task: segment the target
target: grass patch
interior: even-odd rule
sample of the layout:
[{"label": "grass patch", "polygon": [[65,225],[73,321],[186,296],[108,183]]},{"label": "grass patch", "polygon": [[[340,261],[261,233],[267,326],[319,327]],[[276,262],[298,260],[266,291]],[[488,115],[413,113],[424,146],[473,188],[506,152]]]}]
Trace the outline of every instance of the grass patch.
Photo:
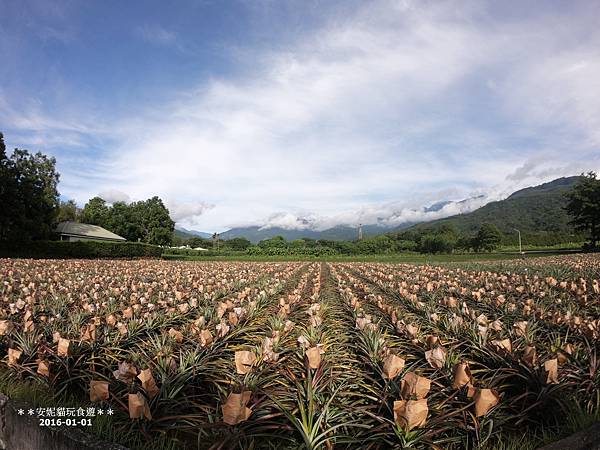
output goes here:
[{"label": "grass patch", "polygon": [[[378,255],[332,255],[317,257],[318,256],[296,255],[279,255],[275,256],[255,255],[192,256],[178,255],[170,255],[166,254],[161,257],[166,260],[201,261],[239,261],[260,262],[279,261],[277,262],[294,261],[357,262],[413,263],[420,263],[424,264],[431,263],[507,260],[521,259],[521,255],[510,253],[480,253],[458,254],[441,254],[437,255],[414,253],[404,253],[402,254]],[[543,253],[529,254],[523,255],[526,259],[544,256],[549,256],[561,253]]]},{"label": "grass patch", "polygon": [[[584,242],[571,242],[567,243],[563,243],[552,245],[546,245],[542,246],[536,245],[523,245],[522,248],[523,251],[540,251],[563,250],[580,250],[584,247]],[[499,251],[502,252],[519,252],[519,245],[506,245],[504,246],[500,246]]]}]

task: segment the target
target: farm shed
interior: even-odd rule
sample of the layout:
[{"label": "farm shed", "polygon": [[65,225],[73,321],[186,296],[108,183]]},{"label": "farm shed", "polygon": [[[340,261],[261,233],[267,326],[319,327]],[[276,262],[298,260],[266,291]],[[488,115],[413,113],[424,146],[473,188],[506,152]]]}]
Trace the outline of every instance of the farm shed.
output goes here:
[{"label": "farm shed", "polygon": [[81,241],[85,240],[100,241],[124,242],[126,239],[99,226],[69,221],[58,223],[56,231],[60,236],[60,240],[65,241]]}]

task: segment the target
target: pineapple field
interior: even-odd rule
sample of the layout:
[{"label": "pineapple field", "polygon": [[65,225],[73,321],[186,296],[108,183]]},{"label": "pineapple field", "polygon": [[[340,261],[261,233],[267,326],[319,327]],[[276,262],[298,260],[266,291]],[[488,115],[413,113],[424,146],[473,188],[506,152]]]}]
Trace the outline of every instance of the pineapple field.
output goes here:
[{"label": "pineapple field", "polygon": [[600,418],[600,364],[598,339],[600,332],[600,256],[579,255],[509,261],[426,265],[374,263],[281,262],[193,262],[146,260],[53,260],[0,259],[1,293],[0,318],[0,391],[27,399],[36,406],[70,406],[110,409],[115,413],[96,421],[87,431],[132,448],[157,449],[259,448],[360,449],[421,448],[456,449],[533,448],[573,432]]}]

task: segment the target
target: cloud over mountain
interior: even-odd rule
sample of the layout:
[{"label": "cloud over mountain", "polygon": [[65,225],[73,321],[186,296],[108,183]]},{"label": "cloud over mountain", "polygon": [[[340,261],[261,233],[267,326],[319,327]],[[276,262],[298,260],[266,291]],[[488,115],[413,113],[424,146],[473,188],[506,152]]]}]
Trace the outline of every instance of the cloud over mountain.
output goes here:
[{"label": "cloud over mountain", "polygon": [[[600,34],[596,21],[600,7],[592,2],[570,2],[568,9],[556,3],[440,2],[377,0],[370,2],[319,2],[308,0],[287,13],[268,2],[242,2],[232,19],[202,4],[186,10],[193,20],[186,29],[184,13],[169,21],[150,12],[122,13],[104,43],[87,35],[95,20],[68,4],[58,16],[26,10],[32,23],[56,28],[69,22],[72,41],[61,41],[64,67],[41,53],[36,39],[5,19],[0,19],[5,38],[0,44],[4,64],[0,76],[0,118],[9,144],[40,149],[58,157],[62,194],[83,203],[97,192],[122,191],[135,200],[158,195],[166,201],[180,225],[216,231],[240,224],[319,229],[340,224],[372,223],[393,224],[462,212],[479,203],[449,204],[436,211],[423,212],[422,207],[446,199],[472,198],[482,193],[495,200],[517,189],[561,176],[600,168]],[[79,63],[81,55],[73,41],[104,63],[92,73]],[[39,59],[43,75],[24,64]],[[236,33],[219,33],[224,24]]]}]

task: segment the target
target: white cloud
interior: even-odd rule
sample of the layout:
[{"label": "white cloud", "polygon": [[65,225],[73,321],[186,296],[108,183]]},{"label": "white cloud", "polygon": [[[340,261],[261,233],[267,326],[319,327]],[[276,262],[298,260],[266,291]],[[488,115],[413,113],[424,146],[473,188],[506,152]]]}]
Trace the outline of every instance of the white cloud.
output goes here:
[{"label": "white cloud", "polygon": [[[376,11],[376,18],[368,8],[342,27],[331,28],[283,53],[256,54],[262,68],[234,81],[216,80],[199,90],[182,95],[177,101],[142,119],[139,130],[135,124],[127,133],[127,139],[114,155],[116,162],[110,173],[127,173],[127,190],[140,195],[153,189],[172,197],[183,194],[215,203],[222,225],[260,220],[257,202],[270,206],[263,217],[270,216],[275,211],[301,208],[318,215],[330,211],[337,217],[370,201],[355,197],[400,196],[404,187],[414,189],[437,168],[436,181],[453,183],[460,180],[462,173],[448,173],[433,149],[414,155],[408,144],[405,149],[402,140],[418,138],[420,131],[431,126],[427,114],[414,118],[415,105],[426,107],[471,70],[481,52],[471,43],[473,31],[442,23],[429,23],[429,17],[399,11],[394,13],[403,23],[403,28],[385,18],[386,10]],[[289,215],[270,218],[286,226],[303,226],[303,222],[288,223]],[[221,205],[234,202],[238,206],[227,211]],[[444,66],[444,76],[440,76],[438,66]],[[132,168],[131,160],[142,162]],[[141,129],[156,131],[142,134]]]},{"label": "white cloud", "polygon": [[126,193],[116,189],[111,189],[100,192],[97,196],[103,199],[107,203],[111,204],[119,202],[130,203],[130,196]]},{"label": "white cloud", "polygon": [[215,206],[202,201],[182,203],[175,200],[169,200],[167,203],[171,218],[176,222],[184,223],[189,222],[193,223],[196,217],[200,216],[208,210],[213,208]]},{"label": "white cloud", "polygon": [[452,201],[436,211],[427,211],[422,207],[416,207],[407,203],[394,202],[381,204],[372,204],[356,210],[344,212],[336,215],[321,215],[308,212],[300,212],[296,213],[286,212],[275,213],[263,220],[259,220],[255,223],[249,223],[244,225],[259,225],[263,230],[276,227],[285,229],[308,230],[322,231],[338,225],[355,227],[361,224],[376,224],[386,228],[395,227],[408,222],[418,222],[435,220],[457,214],[470,212],[497,198],[480,195],[474,197]]},{"label": "white cloud", "polygon": [[[108,148],[106,158],[98,162],[94,186],[69,187],[83,196],[118,185],[136,199],[157,195],[180,202],[166,202],[177,221],[210,231],[221,231],[229,226],[252,224],[290,228],[321,229],[338,224],[377,223],[397,224],[472,210],[484,199],[448,205],[438,212],[424,213],[421,206],[440,200],[466,198],[482,192],[488,200],[503,198],[516,189],[564,175],[578,173],[587,165],[599,167],[600,123],[600,34],[585,4],[579,4],[568,13],[518,14],[506,19],[476,2],[379,1],[365,3],[352,17],[334,18],[321,29],[283,48],[236,49],[237,75],[200,80],[195,89],[182,91],[169,100],[118,115],[102,129],[112,129],[119,144]],[[100,132],[76,123],[33,113],[12,114],[14,126],[34,130],[52,129],[94,134]],[[135,30],[138,37],[159,45],[179,46],[179,36],[160,27],[147,25]],[[62,178],[67,183],[78,175],[69,171]]]},{"label": "white cloud", "polygon": [[[165,205],[169,211],[171,217],[175,222],[184,226],[194,226],[196,219],[206,212],[214,207],[214,205],[200,201],[182,202],[175,199],[166,199]],[[142,198],[132,198],[126,193],[117,189],[108,189],[97,194],[97,196],[103,199],[109,204],[113,204],[117,202],[123,202],[128,204]]]},{"label": "white cloud", "polygon": [[587,152],[579,152],[579,158],[572,158],[568,152],[559,152],[548,150],[534,153],[512,172],[507,175],[507,180],[516,183],[515,186],[523,187],[543,182],[561,177],[566,177],[589,172],[590,170],[597,171],[600,169],[600,152],[591,151]]},{"label": "white cloud", "polygon": [[0,118],[5,126],[29,132],[49,132],[47,131],[74,133],[79,133],[83,134],[95,132],[97,130],[85,124],[81,119],[53,117],[45,112],[41,100],[33,99],[26,103],[25,108],[21,105],[15,106],[11,106],[7,100],[9,94],[0,87]]},{"label": "white cloud", "polygon": [[503,85],[505,102],[508,110],[524,120],[523,126],[546,132],[548,142],[554,146],[577,142],[581,147],[600,146],[600,33],[594,33],[586,40],[574,42],[570,39],[571,31],[562,26],[545,36],[544,42],[532,38],[533,30],[529,33],[522,32],[521,37],[530,55],[535,53],[536,57],[524,57],[514,69],[508,73]]},{"label": "white cloud", "polygon": [[174,46],[178,44],[177,34],[158,25],[152,25],[146,24],[135,28],[135,35],[149,43],[164,46]]},{"label": "white cloud", "polygon": [[318,229],[320,224],[319,225],[320,218],[312,216],[304,217],[299,217],[289,212],[280,212],[272,215],[265,221],[261,223],[261,229],[267,229],[277,227],[289,230],[295,229],[306,230]]}]

